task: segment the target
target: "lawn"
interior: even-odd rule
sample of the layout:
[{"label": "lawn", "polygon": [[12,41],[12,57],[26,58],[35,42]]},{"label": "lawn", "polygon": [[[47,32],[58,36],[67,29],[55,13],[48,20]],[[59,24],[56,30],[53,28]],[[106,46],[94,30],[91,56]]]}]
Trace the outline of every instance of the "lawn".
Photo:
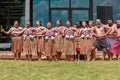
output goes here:
[{"label": "lawn", "polygon": [[120,80],[120,61],[110,61],[112,62],[106,61],[100,61],[92,62],[78,61],[71,62],[61,61],[55,62],[41,61],[37,61],[27,62],[23,60],[19,61],[9,60],[0,60],[0,80]]}]

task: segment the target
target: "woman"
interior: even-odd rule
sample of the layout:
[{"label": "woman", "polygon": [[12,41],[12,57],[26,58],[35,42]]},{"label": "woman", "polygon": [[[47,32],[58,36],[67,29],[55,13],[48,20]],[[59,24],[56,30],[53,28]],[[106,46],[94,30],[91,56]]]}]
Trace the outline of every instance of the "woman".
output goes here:
[{"label": "woman", "polygon": [[88,51],[89,49],[88,53],[89,52],[88,56],[88,61],[90,58],[89,57],[91,57],[92,53],[92,49],[91,51],[94,41],[95,41],[94,32],[94,25],[93,21],[89,21],[88,24],[88,29],[90,33],[91,38],[89,38],[88,37],[87,42],[89,45]]},{"label": "woman", "polygon": [[41,32],[45,30],[45,27],[41,26],[41,21],[36,21],[36,28],[35,29],[36,31],[34,35],[35,35],[34,40],[34,46],[35,52],[36,52],[38,56],[38,60],[41,60],[41,56],[44,51],[44,35],[41,34]]},{"label": "woman", "polygon": [[14,21],[14,23],[13,27],[10,28],[9,31],[5,31],[3,28],[2,32],[4,32],[6,34],[11,34],[12,36],[12,51],[14,54],[14,59],[17,60],[15,59],[20,59],[21,54],[22,50],[22,38],[20,34],[18,33],[22,31],[22,27],[20,27],[18,21]]},{"label": "woman", "polygon": [[71,22],[72,21],[68,20],[66,22],[66,28],[63,30],[65,38],[64,39],[64,49],[66,57],[66,60],[71,61],[75,60],[74,59],[75,53],[74,38],[74,34],[76,30],[77,31],[74,27],[71,26]]},{"label": "woman", "polygon": [[81,40],[81,52],[80,50],[81,54],[83,54],[84,55],[86,60],[89,61],[90,57],[91,49],[92,48],[91,43],[91,39],[92,37],[90,31],[86,22],[84,20],[82,23],[82,26],[80,34],[81,36],[80,35],[81,39],[80,42]]},{"label": "woman", "polygon": [[55,32],[55,38],[56,36],[55,40],[56,42],[57,56],[57,60],[60,60],[61,56],[63,52],[64,41],[63,34],[62,32],[65,27],[61,26],[62,22],[61,20],[57,20],[56,23],[56,27],[54,28]]},{"label": "woman", "polygon": [[75,39],[75,43],[76,55],[78,62],[80,59],[80,40],[79,33],[81,29],[80,28],[80,23],[81,22],[77,21],[75,27],[77,30],[78,31],[74,33]]},{"label": "woman", "polygon": [[56,61],[56,48],[55,35],[55,31],[52,27],[52,23],[51,22],[47,22],[47,29],[43,31],[45,38],[45,53],[47,57],[47,59],[51,59],[49,58],[52,57],[52,60],[55,61]]},{"label": "woman", "polygon": [[23,53],[25,54],[26,58],[26,60],[31,61],[32,60],[32,56],[34,52],[35,53],[34,51],[33,53],[34,45],[34,38],[33,34],[35,31],[35,30],[32,26],[31,28],[31,24],[30,21],[27,21],[26,24],[27,26],[23,29],[25,30],[21,31],[21,35],[23,32]]}]

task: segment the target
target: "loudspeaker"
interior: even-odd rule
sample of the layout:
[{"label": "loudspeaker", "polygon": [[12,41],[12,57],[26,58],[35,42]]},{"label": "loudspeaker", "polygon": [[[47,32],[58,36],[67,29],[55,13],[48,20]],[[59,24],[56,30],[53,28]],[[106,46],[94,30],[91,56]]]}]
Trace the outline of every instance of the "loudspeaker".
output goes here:
[{"label": "loudspeaker", "polygon": [[108,19],[112,19],[113,21],[113,13],[112,6],[97,6],[97,19],[101,19],[101,22],[104,24],[106,24]]}]

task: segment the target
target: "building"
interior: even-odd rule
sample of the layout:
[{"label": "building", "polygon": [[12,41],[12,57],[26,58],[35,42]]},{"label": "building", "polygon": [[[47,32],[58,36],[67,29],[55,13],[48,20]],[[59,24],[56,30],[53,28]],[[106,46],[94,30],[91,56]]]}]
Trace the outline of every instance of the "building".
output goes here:
[{"label": "building", "polygon": [[20,21],[22,27],[23,26],[25,25],[25,20],[29,20],[30,19],[33,23],[34,27],[35,26],[35,22],[36,20],[40,20],[42,21],[44,26],[47,21],[52,21],[54,26],[55,21],[58,19],[64,20],[63,21],[64,23],[67,18],[71,19],[73,24],[76,20],[82,21],[83,20],[93,20],[95,19],[97,14],[96,11],[96,6],[112,5],[113,7],[113,16],[115,21],[119,16],[120,18],[120,11],[118,6],[116,5],[119,5],[120,1],[118,0],[110,1],[112,0],[1,0],[0,3],[0,24],[6,27],[6,29],[10,29],[9,28],[12,24],[14,20],[16,20]]},{"label": "building", "polygon": [[97,6],[113,6],[113,17],[114,21],[115,21],[120,18],[120,11],[119,6],[120,0],[0,0],[0,25],[2,25],[4,29],[8,30],[12,25],[15,19],[19,21],[21,26],[24,27],[25,25],[25,21],[30,19],[34,27],[35,25],[35,21],[37,20],[41,20],[44,27],[45,26],[47,21],[52,21],[53,25],[54,26],[55,26],[55,22],[57,19],[61,19],[63,23],[64,26],[67,19],[71,19],[73,25],[75,22],[76,21],[83,21],[94,20],[96,19],[97,11],[96,13]]}]

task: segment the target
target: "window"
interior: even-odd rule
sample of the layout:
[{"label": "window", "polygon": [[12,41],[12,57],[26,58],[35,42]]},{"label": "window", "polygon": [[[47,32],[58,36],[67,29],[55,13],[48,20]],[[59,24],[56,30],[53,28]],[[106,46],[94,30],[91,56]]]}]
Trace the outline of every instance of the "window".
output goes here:
[{"label": "window", "polygon": [[64,7],[65,9],[67,7],[68,9],[69,5],[69,0],[50,0],[50,7],[53,8],[58,8],[58,7],[60,8]]},{"label": "window", "polygon": [[46,22],[48,21],[52,21],[53,26],[57,25],[56,24],[56,20],[60,19],[61,20],[62,20],[64,26],[65,24],[67,19],[71,19],[73,22],[71,23],[73,23],[77,20],[87,20],[92,19],[91,14],[92,16],[92,4],[91,6],[92,0],[33,0],[33,24],[35,27],[36,21],[37,20],[41,20],[44,27],[45,25],[46,27]]},{"label": "window", "polygon": [[65,25],[66,23],[67,18],[68,20],[68,10],[52,10],[52,22],[53,26],[56,26],[56,20],[59,20],[57,19],[62,20],[62,25]]},{"label": "window", "polygon": [[71,0],[71,7],[74,8],[89,8],[89,0]]},{"label": "window", "polygon": [[49,16],[48,18],[49,14],[48,4],[48,0],[33,0],[33,26],[36,26],[36,20],[40,20],[41,21],[43,26],[46,26],[46,21],[47,23]]},{"label": "window", "polygon": [[88,21],[89,19],[88,10],[72,10],[72,24],[75,24],[76,21]]}]

